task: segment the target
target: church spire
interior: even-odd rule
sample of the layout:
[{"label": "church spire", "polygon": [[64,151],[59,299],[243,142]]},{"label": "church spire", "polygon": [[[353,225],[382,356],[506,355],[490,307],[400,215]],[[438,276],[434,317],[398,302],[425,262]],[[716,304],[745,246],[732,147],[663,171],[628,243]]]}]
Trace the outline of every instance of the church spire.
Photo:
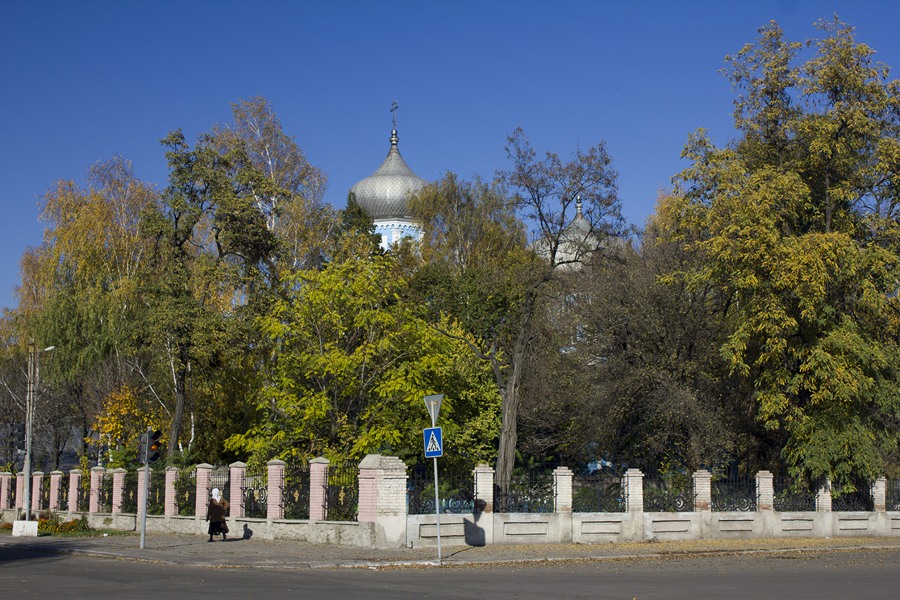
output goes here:
[{"label": "church spire", "polygon": [[396,147],[398,142],[397,127],[397,122],[396,115],[398,108],[398,104],[395,99],[390,110],[392,114],[392,124],[393,126],[390,139],[392,147]]}]

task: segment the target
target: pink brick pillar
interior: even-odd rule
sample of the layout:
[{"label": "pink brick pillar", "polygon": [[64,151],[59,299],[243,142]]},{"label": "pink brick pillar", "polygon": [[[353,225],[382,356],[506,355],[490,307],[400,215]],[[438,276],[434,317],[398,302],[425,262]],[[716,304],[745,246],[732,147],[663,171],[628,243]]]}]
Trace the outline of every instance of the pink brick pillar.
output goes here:
[{"label": "pink brick pillar", "polygon": [[357,519],[360,523],[370,522],[375,524],[376,547],[382,548],[406,546],[407,533],[407,481],[406,466],[400,458],[370,454],[365,457],[359,465],[359,502]]},{"label": "pink brick pillar", "polygon": [[48,507],[49,511],[58,511],[60,508],[60,493],[59,495],[61,480],[63,474],[61,471],[55,470],[50,473],[50,495]]},{"label": "pink brick pillar", "polygon": [[16,477],[16,483],[15,508],[19,509],[23,508],[24,496],[24,472],[19,472]]},{"label": "pink brick pillar", "polygon": [[210,474],[213,467],[209,464],[204,463],[196,466],[196,490],[195,513],[196,517],[202,519],[206,517],[210,490]]},{"label": "pink brick pillar", "polygon": [[242,489],[245,485],[247,464],[240,462],[236,462],[229,465],[230,470],[229,475],[230,497],[227,499],[231,505],[229,514],[232,518],[245,517],[245,509],[243,499],[243,491]]},{"label": "pink brick pillar", "polygon": [[8,509],[12,508],[10,500],[13,477],[11,472],[2,472],[0,475],[0,509]]},{"label": "pink brick pillar", "polygon": [[377,515],[380,475],[377,459],[382,458],[378,455],[367,455],[360,464],[358,482],[359,487],[358,504],[358,522],[375,522]]},{"label": "pink brick pillar", "polygon": [[31,504],[32,512],[38,512],[42,510],[41,503],[41,489],[44,476],[44,472],[39,471],[32,473],[32,481]]},{"label": "pink brick pillar", "polygon": [[695,498],[694,505],[694,510],[699,511],[711,511],[711,474],[709,470],[702,469],[693,473],[692,477],[693,481],[693,489]]},{"label": "pink brick pillar", "polygon": [[137,471],[137,504],[136,513],[139,518],[144,514],[144,507],[146,506],[145,497],[147,490],[146,480],[147,478],[147,469],[140,467]]},{"label": "pink brick pillar", "polygon": [[493,468],[486,464],[478,464],[473,471],[474,479],[476,504],[482,513],[493,513],[494,487],[494,477],[495,473]]},{"label": "pink brick pillar", "polygon": [[165,516],[176,516],[178,512],[177,504],[175,483],[179,475],[179,468],[172,466],[166,468],[165,475],[165,489],[164,512]]},{"label": "pink brick pillar", "polygon": [[286,462],[275,459],[267,462],[267,519],[284,519],[284,504],[283,493]]},{"label": "pink brick pillar", "polygon": [[69,487],[68,510],[71,513],[79,512],[78,501],[80,493],[82,474],[79,469],[74,469],[69,471]]},{"label": "pink brick pillar", "polygon": [[105,468],[97,466],[91,469],[90,491],[89,498],[89,507],[88,512],[92,514],[99,512],[99,505],[102,481],[105,472]]},{"label": "pink brick pillar", "polygon": [[111,513],[116,514],[122,512],[122,508],[127,470],[122,468],[118,468],[111,471],[113,478],[113,483],[111,505]]},{"label": "pink brick pillar", "polygon": [[325,519],[326,513],[325,507],[326,501],[326,492],[328,475],[329,459],[318,457],[310,460],[310,474],[309,517],[311,521],[320,521]]}]

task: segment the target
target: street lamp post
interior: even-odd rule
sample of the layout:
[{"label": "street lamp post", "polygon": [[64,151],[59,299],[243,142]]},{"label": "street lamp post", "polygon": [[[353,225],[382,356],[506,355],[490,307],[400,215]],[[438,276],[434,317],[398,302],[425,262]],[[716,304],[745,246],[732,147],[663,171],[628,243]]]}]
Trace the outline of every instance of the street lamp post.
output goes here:
[{"label": "street lamp post", "polygon": [[[34,394],[36,385],[37,359],[37,354],[33,340],[30,340],[28,348],[27,391],[26,398],[26,423],[25,456],[23,470],[24,476],[23,489],[24,493],[23,506],[25,513],[24,520],[29,522],[31,509],[31,454],[34,408]],[[48,352],[54,350],[56,346],[50,346],[42,350]]]}]

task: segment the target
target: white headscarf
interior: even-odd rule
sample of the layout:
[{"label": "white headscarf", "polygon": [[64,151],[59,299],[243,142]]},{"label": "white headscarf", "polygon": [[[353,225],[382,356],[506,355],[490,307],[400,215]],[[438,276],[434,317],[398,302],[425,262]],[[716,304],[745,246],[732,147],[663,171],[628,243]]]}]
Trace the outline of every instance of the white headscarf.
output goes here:
[{"label": "white headscarf", "polygon": [[214,488],[211,493],[212,498],[217,502],[221,502],[221,496],[220,491],[218,488]]}]

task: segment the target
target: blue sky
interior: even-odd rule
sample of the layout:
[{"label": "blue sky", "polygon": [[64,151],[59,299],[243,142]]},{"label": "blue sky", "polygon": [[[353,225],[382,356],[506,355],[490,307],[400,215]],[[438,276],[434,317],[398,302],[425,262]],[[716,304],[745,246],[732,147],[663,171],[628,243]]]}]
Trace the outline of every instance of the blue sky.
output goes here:
[{"label": "blue sky", "polygon": [[678,156],[689,132],[705,126],[719,144],[731,137],[731,87],[720,73],[725,55],[736,53],[769,19],[777,20],[791,40],[815,37],[814,21],[836,14],[857,28],[857,39],[874,48],[880,61],[900,69],[900,3],[889,1],[792,0],[720,1],[456,1],[225,1],[63,2],[7,0],[0,5],[0,281],[0,307],[14,305],[13,289],[20,281],[19,260],[26,247],[40,245],[39,199],[58,178],[83,182],[88,165],[119,154],[133,161],[136,175],[163,188],[167,180],[160,138],[179,127],[191,138],[230,118],[230,102],[262,95],[271,101],[286,131],[330,178],[325,200],[341,207],[352,184],[376,170],[388,151],[392,100],[399,102],[398,124],[401,153],[416,173],[431,181],[450,170],[466,178],[506,168],[505,135],[522,126],[538,151],[551,150],[565,156],[605,140],[619,174],[619,191],[626,219],[640,226],[653,210],[658,193],[682,166]]}]

